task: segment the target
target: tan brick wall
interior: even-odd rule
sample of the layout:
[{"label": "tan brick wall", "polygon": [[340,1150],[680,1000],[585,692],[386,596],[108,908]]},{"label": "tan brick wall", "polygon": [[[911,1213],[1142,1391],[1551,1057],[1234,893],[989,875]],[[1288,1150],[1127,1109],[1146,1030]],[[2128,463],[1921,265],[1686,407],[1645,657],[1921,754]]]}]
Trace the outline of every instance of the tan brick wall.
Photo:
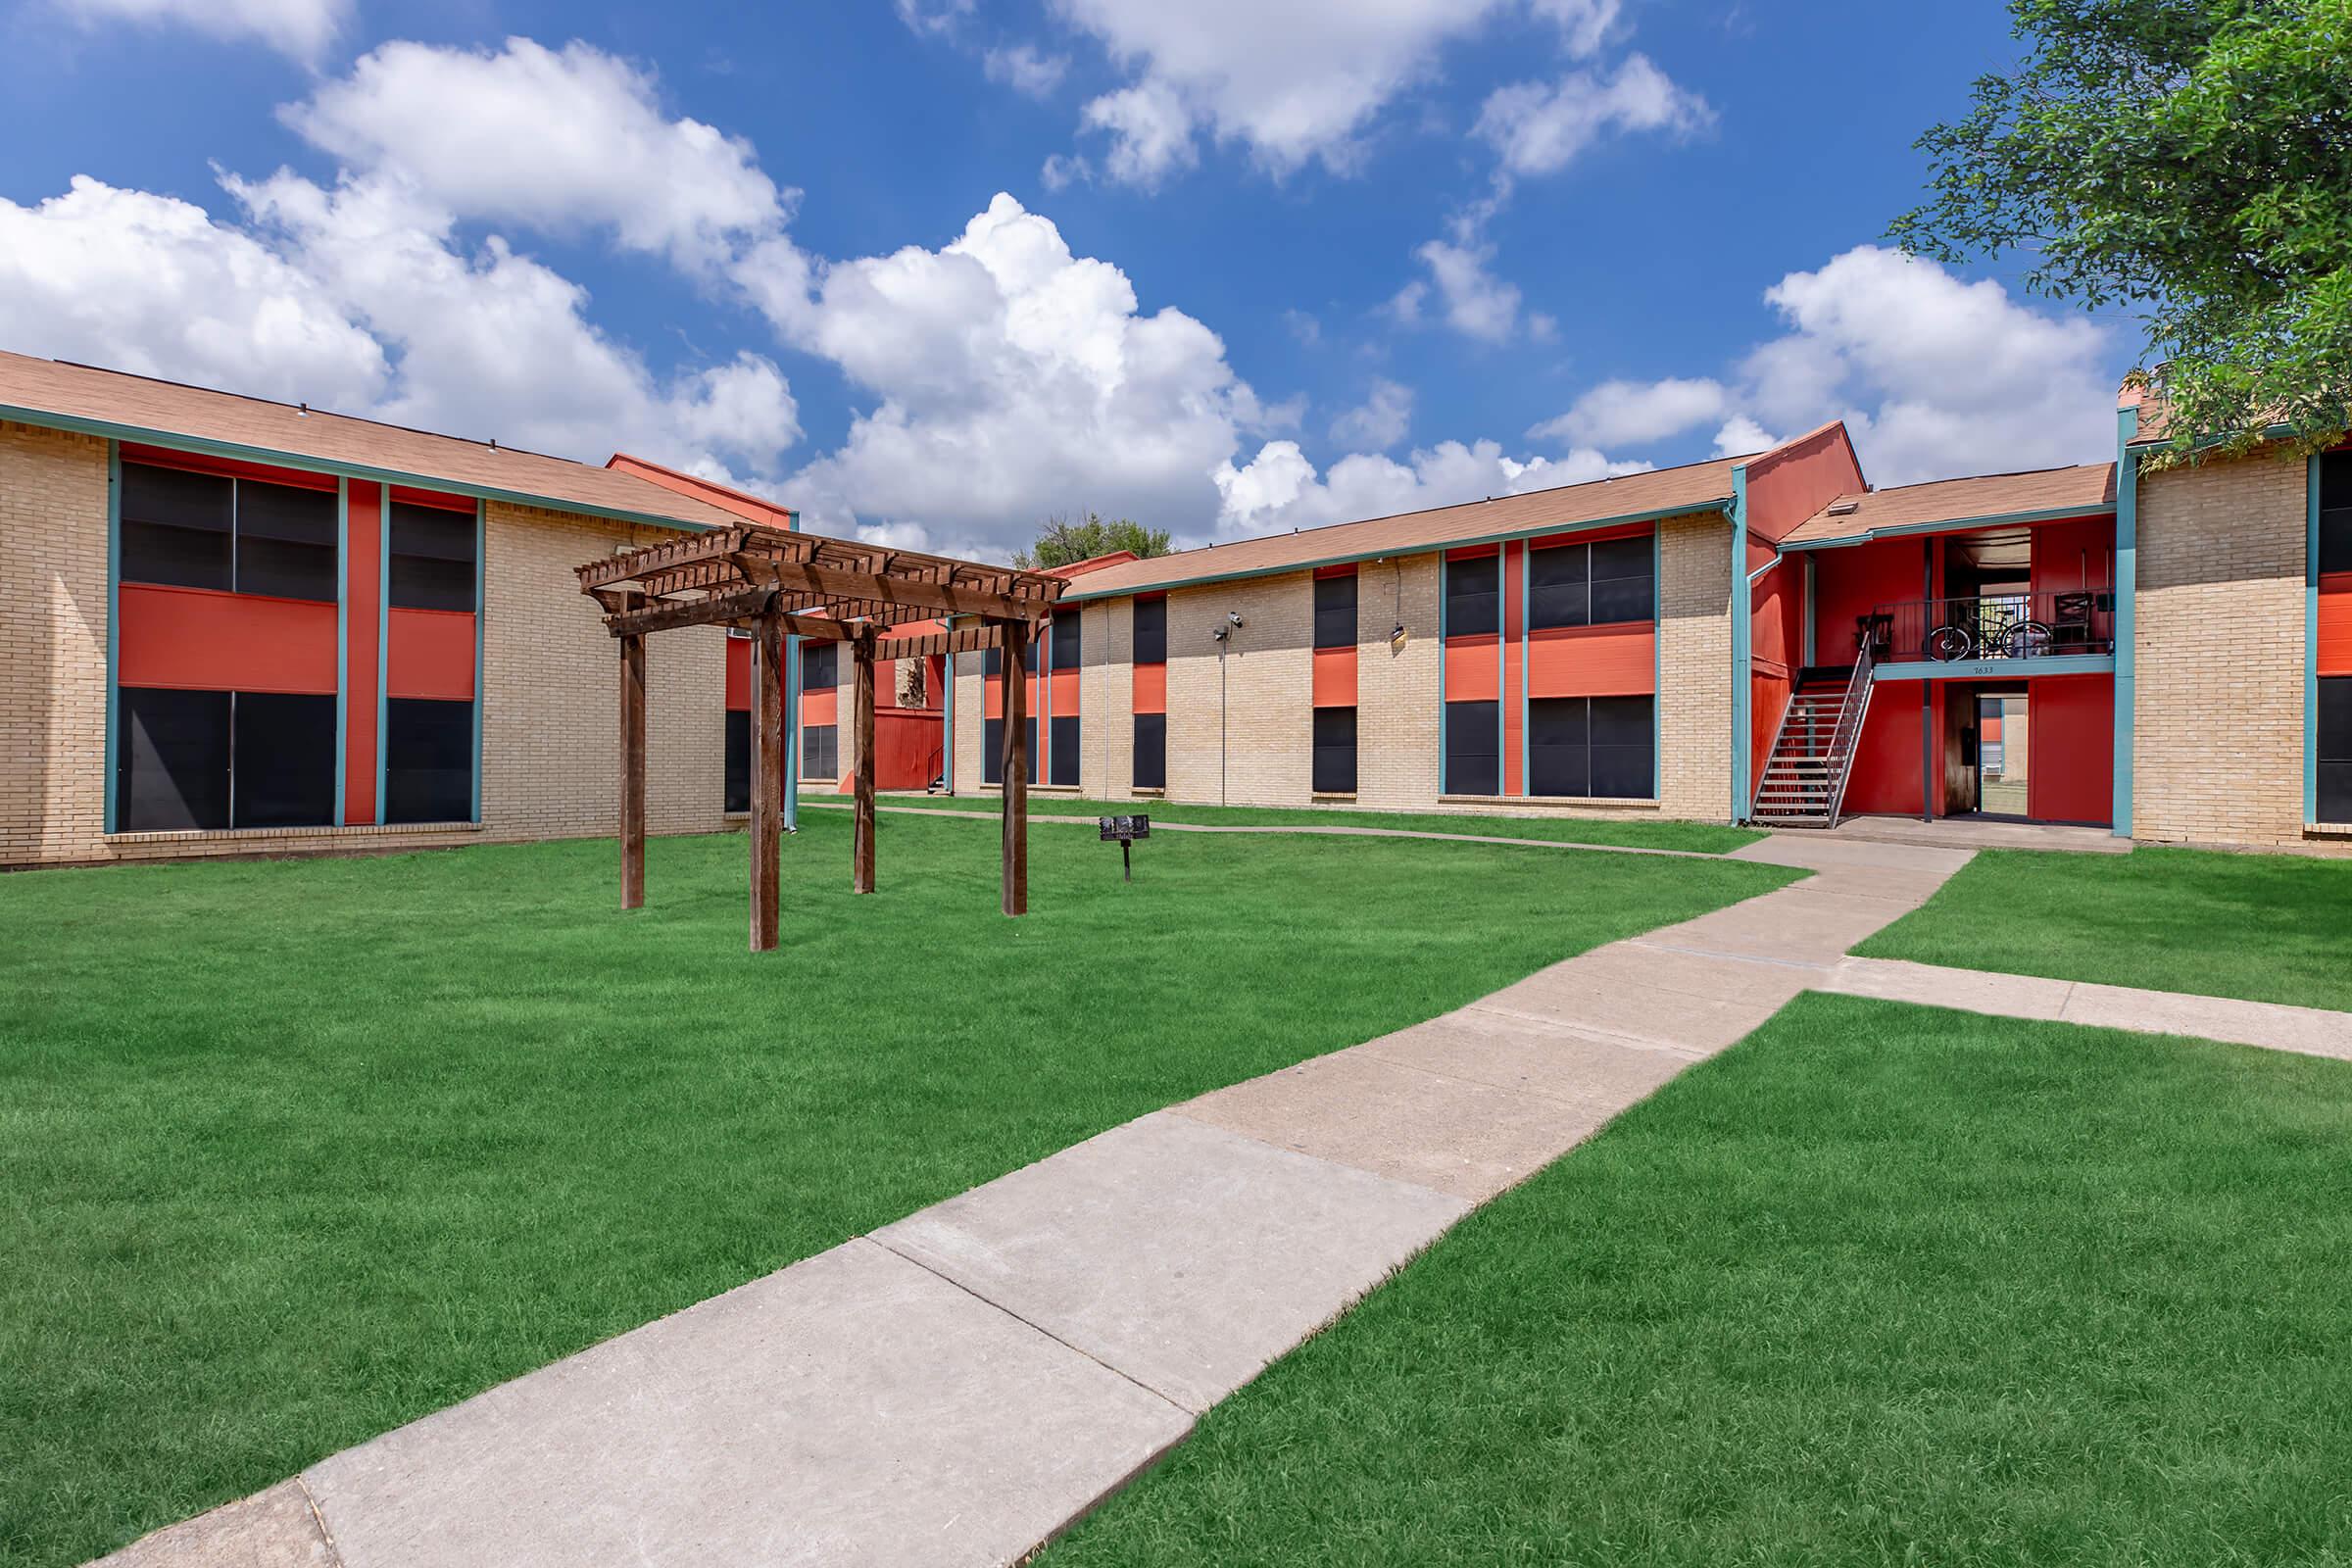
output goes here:
[{"label": "tan brick wall", "polygon": [[2138,487],[2134,659],[2133,836],[2162,841],[2267,845],[2299,844],[2303,841],[2303,741],[2306,659],[2307,466],[2265,455],[2142,475]]},{"label": "tan brick wall", "polygon": [[108,598],[108,451],[101,439],[0,422],[0,865],[93,858],[103,854]]},{"label": "tan brick wall", "polygon": [[[622,543],[642,543],[663,536],[658,529],[494,502],[486,514],[482,814],[485,839],[525,839],[614,834],[618,819],[618,650],[571,569]],[[724,631],[714,626],[658,632],[647,639],[648,830],[656,834],[714,831],[723,825],[724,715]]]},{"label": "tan brick wall", "polygon": [[1709,513],[1666,520],[1659,525],[1658,716],[1659,810],[1669,817],[1721,821],[1731,816],[1734,698],[1732,670],[1732,539],[1724,516]]},{"label": "tan brick wall", "polygon": [[[1442,755],[1442,719],[1439,698],[1442,646],[1438,636],[1441,589],[1440,557],[1434,553],[1360,564],[1358,588],[1357,710],[1357,803],[1364,807],[1428,809],[1438,798]],[[1392,650],[1389,632],[1400,619],[1408,630],[1402,651]]]},{"label": "tan brick wall", "polygon": [[[1358,590],[1358,807],[1611,817],[1667,815],[1721,821],[1731,811],[1731,537],[1720,514],[1667,521],[1660,530],[1661,801],[1655,804],[1445,801],[1439,794],[1442,737],[1439,555],[1431,553],[1361,564]],[[1173,590],[1168,609],[1168,799],[1184,803],[1298,807],[1311,806],[1312,573],[1301,572]],[[1125,799],[1132,784],[1132,600],[1088,605],[1082,694],[1086,753],[1081,788],[1091,798]],[[979,792],[980,657],[964,656],[956,684],[958,790]],[[1245,619],[1226,645],[1224,730],[1220,737],[1218,646],[1209,635],[1233,611]],[[1392,650],[1389,631],[1400,618],[1408,630],[1402,650]]]},{"label": "tan brick wall", "polygon": [[[1312,601],[1311,574],[1303,572],[1172,590],[1168,598],[1167,794],[1172,800],[1243,806],[1298,806],[1306,804],[1310,782]],[[1210,634],[1236,612],[1245,622],[1221,645]]]}]

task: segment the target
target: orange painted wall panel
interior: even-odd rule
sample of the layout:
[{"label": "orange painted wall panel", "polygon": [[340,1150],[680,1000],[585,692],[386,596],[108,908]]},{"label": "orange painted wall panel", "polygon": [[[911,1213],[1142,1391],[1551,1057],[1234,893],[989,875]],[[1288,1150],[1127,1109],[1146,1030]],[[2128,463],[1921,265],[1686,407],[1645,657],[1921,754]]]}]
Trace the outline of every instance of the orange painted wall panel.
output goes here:
[{"label": "orange painted wall panel", "polygon": [[1080,711],[1080,672],[1074,669],[1053,671],[1050,678],[1051,714],[1055,717],[1076,716]]},{"label": "orange painted wall panel", "polygon": [[[119,667],[121,685],[138,687],[332,695],[336,690],[336,606],[196,589],[125,583],[120,587]],[[372,723],[368,758],[372,768]]]},{"label": "orange painted wall panel", "polygon": [[1497,638],[1490,633],[1447,639],[1445,648],[1445,697],[1447,702],[1496,700],[1498,679]]},{"label": "orange painted wall panel", "polygon": [[[1353,647],[1316,649],[1312,651],[1311,705],[1317,708],[1354,708],[1357,704],[1357,665],[1356,651]],[[1160,684],[1163,707],[1159,710],[1164,710],[1164,667],[1162,667]]]},{"label": "orange painted wall panel", "polygon": [[1532,699],[1580,696],[1624,696],[1652,694],[1655,684],[1655,628],[1649,621],[1593,626],[1536,629],[1529,636],[1528,692]]},{"label": "orange painted wall panel", "polygon": [[2331,573],[2321,578],[2318,606],[2317,626],[2318,641],[2316,672],[2324,676],[2352,675],[2352,573]]},{"label": "orange painted wall panel", "polygon": [[805,691],[802,695],[801,708],[801,721],[804,726],[832,724],[836,722],[839,710],[839,695],[836,689]]},{"label": "orange painted wall panel", "polygon": [[470,701],[474,694],[475,619],[470,612],[396,608],[389,612],[386,680],[389,698]]},{"label": "orange painted wall panel", "polygon": [[382,548],[383,487],[370,481],[350,480],[345,494],[345,704],[343,821],[349,825],[377,821],[379,635],[384,596]]},{"label": "orange painted wall panel", "polygon": [[2040,820],[2108,824],[2112,819],[2114,677],[2104,673],[2038,678],[2028,682],[2029,814]]},{"label": "orange painted wall panel", "polygon": [[731,711],[750,711],[751,668],[753,659],[753,641],[748,638],[729,637],[726,641],[724,690],[724,707]]},{"label": "orange painted wall panel", "polygon": [[1139,713],[1165,713],[1166,707],[1167,665],[1161,663],[1134,665],[1132,711]]}]

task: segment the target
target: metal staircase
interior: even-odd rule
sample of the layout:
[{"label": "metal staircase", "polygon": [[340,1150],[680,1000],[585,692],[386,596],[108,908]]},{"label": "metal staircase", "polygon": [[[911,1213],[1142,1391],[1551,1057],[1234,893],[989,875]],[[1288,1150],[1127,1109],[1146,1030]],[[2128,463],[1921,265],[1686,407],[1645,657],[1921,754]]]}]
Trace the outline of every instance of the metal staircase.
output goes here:
[{"label": "metal staircase", "polygon": [[1851,765],[1871,694],[1872,650],[1866,640],[1852,670],[1805,671],[1788,701],[1757,788],[1750,820],[1761,826],[1830,828],[1838,822]]}]

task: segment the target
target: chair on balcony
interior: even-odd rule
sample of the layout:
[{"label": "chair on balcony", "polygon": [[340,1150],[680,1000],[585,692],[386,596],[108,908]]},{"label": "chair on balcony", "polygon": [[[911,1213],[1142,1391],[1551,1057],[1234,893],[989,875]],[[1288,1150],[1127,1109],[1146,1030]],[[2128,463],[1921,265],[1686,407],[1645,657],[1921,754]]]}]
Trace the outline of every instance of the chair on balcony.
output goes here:
[{"label": "chair on balcony", "polygon": [[2102,645],[2106,641],[2098,636],[2095,618],[2098,595],[2088,592],[2070,592],[2055,595],[2050,625],[2053,649],[2090,650]]}]

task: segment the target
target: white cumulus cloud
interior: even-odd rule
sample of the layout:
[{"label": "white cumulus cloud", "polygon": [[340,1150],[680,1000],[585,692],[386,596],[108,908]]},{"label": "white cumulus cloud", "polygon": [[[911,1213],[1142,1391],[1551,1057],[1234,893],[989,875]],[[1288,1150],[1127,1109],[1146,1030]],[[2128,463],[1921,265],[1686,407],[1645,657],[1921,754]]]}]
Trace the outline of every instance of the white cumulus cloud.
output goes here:
[{"label": "white cumulus cloud", "polygon": [[1411,453],[1407,463],[1373,454],[1351,454],[1338,460],[1321,475],[1294,440],[1267,441],[1247,466],[1222,465],[1214,477],[1223,502],[1217,526],[1224,537],[1246,537],[1283,527],[1310,527],[1585,482],[1648,469],[1646,462],[1611,462],[1599,452],[1578,448],[1558,458],[1512,459],[1494,441],[1446,441]]},{"label": "white cumulus cloud", "polygon": [[1490,270],[1494,252],[1491,246],[1458,244],[1444,240],[1430,240],[1415,251],[1430,275],[1406,284],[1386,308],[1398,322],[1410,325],[1423,319],[1433,297],[1445,323],[1465,336],[1498,345],[1523,335],[1540,340],[1552,337],[1556,324],[1551,318],[1537,313],[1522,318],[1522,290]]},{"label": "white cumulus cloud", "polygon": [[1066,56],[1045,54],[1029,43],[989,49],[983,55],[984,74],[988,79],[1009,87],[1026,96],[1042,100],[1051,96],[1058,88],[1068,70],[1069,62]]},{"label": "white cumulus cloud", "polygon": [[1384,450],[1402,440],[1409,429],[1415,396],[1409,387],[1384,377],[1375,377],[1365,403],[1344,413],[1334,420],[1331,430],[1332,440],[1345,446]]},{"label": "white cumulus cloud", "polygon": [[1687,134],[1711,123],[1714,115],[1702,98],[1678,86],[1643,55],[1630,55],[1611,75],[1579,70],[1550,82],[1523,82],[1496,89],[1484,103],[1474,132],[1494,147],[1504,170],[1514,175],[1541,175],[1560,171],[1601,136],[1610,132],[1664,131]]},{"label": "white cumulus cloud", "polygon": [[180,24],[216,37],[235,41],[255,39],[302,63],[316,65],[352,20],[352,0],[53,0],[60,10],[87,22]]},{"label": "white cumulus cloud", "polygon": [[1710,378],[1668,378],[1645,383],[1618,380],[1605,381],[1580,396],[1566,413],[1530,430],[1531,437],[1559,437],[1602,446],[1644,445],[1677,434],[1723,415],[1728,397],[1722,384]]}]

